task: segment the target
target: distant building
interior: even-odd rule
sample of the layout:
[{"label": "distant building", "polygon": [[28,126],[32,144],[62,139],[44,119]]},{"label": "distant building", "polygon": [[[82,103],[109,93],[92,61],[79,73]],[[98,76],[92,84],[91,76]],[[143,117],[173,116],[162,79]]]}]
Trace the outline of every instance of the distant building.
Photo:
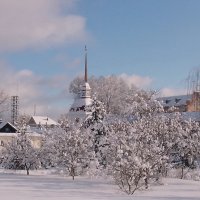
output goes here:
[{"label": "distant building", "polygon": [[175,112],[180,112],[182,115],[184,119],[189,119],[200,122],[200,92],[194,91],[192,94],[188,95],[184,95],[165,97],[159,98],[157,99],[161,104],[163,106],[164,110],[166,113]]},{"label": "distant building", "polygon": [[91,94],[91,90],[90,86],[88,82],[87,65],[87,51],[85,47],[85,76],[84,83],[81,87],[77,98],[74,99],[74,102],[71,107],[69,111],[68,116],[69,118],[74,120],[75,119],[83,119],[90,114],[88,108],[92,103]]},{"label": "distant building", "polygon": [[157,100],[159,101],[164,108],[165,112],[171,112],[173,111],[172,107],[173,109],[174,107],[174,111],[185,112],[200,112],[200,92],[193,92],[193,94],[189,95],[184,95],[174,96],[158,98]]},{"label": "distant building", "polygon": [[[0,121],[0,150],[4,147],[6,143],[11,142],[13,138],[17,136],[18,132],[18,130],[14,125],[9,122],[4,122]],[[39,148],[41,145],[41,134],[39,134],[35,132],[27,132],[27,133],[31,140],[33,145],[35,148]]]},{"label": "distant building", "polygon": [[52,128],[59,126],[59,124],[54,120],[46,116],[32,116],[29,121],[27,125],[28,125],[29,128],[28,131],[31,132],[43,133],[43,131],[47,129]]}]

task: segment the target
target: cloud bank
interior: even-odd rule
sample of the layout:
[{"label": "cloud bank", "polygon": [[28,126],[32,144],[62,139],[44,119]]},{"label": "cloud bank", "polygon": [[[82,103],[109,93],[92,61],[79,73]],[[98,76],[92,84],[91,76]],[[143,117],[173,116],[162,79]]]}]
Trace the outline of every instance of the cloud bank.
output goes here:
[{"label": "cloud bank", "polygon": [[15,71],[9,66],[5,63],[1,62],[0,65],[0,70],[2,75],[0,81],[0,89],[10,96],[16,95],[19,96],[20,112],[22,114],[26,113],[27,114],[33,115],[34,111],[34,105],[36,105],[36,114],[41,115],[48,115],[56,118],[68,111],[68,92],[67,87],[69,84],[69,80],[66,76],[60,75],[56,75],[52,77],[46,77],[37,75],[33,71],[25,69],[20,71]]},{"label": "cloud bank", "polygon": [[182,95],[186,94],[186,90],[182,88],[181,89],[175,88],[169,88],[165,87],[167,88],[162,88],[159,93],[160,96],[162,97],[173,96]]},{"label": "cloud bank", "polygon": [[[34,0],[21,0],[17,1],[9,0],[0,0],[0,51],[13,51],[22,50],[28,48],[32,48],[49,47],[59,45],[63,43],[68,44],[73,42],[82,41],[87,37],[87,33],[85,29],[85,18],[81,16],[77,15],[70,14],[69,9],[76,3],[76,0]],[[64,14],[63,10],[68,13],[68,14]]]},{"label": "cloud bank", "polygon": [[149,76],[144,77],[137,75],[131,74],[133,75],[128,75],[124,73],[118,76],[121,77],[129,86],[133,85],[139,88],[146,88],[150,86],[153,80],[151,79],[153,78],[147,77]]}]

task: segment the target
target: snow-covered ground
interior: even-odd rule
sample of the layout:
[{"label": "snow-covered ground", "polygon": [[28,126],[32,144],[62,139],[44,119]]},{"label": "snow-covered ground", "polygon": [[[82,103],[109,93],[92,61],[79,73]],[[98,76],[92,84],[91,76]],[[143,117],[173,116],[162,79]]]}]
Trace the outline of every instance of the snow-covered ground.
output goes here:
[{"label": "snow-covered ground", "polygon": [[22,174],[12,174],[7,171],[0,171],[0,199],[7,200],[47,200],[93,200],[91,199],[100,200],[167,200],[200,200],[200,182],[198,181],[184,180],[168,178],[163,180],[163,184],[152,187],[146,191],[137,191],[133,196],[129,196],[119,191],[118,187],[114,185],[110,182],[102,179],[94,179],[83,177],[76,177],[75,182],[69,177],[63,177],[56,175],[49,174],[46,172],[35,173],[31,173],[35,175],[26,176],[23,171]]},{"label": "snow-covered ground", "polygon": [[155,186],[146,191],[137,191],[133,196],[129,196],[119,191],[117,187],[110,183],[110,182],[97,179],[94,179],[79,177],[72,181],[71,178],[62,177],[55,175],[32,175],[28,176],[20,174],[10,174],[0,173],[0,199],[3,200],[200,200],[200,182],[196,181],[175,179],[164,179],[164,185]]}]

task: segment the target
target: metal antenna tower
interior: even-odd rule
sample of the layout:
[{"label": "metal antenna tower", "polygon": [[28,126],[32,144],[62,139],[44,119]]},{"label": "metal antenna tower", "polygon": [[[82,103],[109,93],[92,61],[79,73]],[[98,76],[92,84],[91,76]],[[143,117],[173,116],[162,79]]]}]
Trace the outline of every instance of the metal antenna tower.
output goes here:
[{"label": "metal antenna tower", "polygon": [[18,116],[19,110],[18,112],[19,106],[19,97],[17,96],[11,96],[11,120],[12,124],[15,124],[17,122]]}]

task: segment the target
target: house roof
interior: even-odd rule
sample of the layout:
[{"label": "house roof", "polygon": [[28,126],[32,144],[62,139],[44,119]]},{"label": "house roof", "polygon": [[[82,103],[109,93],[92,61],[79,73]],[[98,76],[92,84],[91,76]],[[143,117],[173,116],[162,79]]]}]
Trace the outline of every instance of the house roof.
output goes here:
[{"label": "house roof", "polygon": [[32,122],[32,119],[34,121],[36,125],[58,125],[58,123],[52,119],[46,116],[32,116],[29,123],[30,123],[31,126]]},{"label": "house roof", "polygon": [[173,107],[173,106],[175,107],[185,105],[187,105],[187,101],[188,101],[192,99],[192,95],[181,95],[177,96],[163,97],[157,99],[161,104],[164,107]]},{"label": "house roof", "polygon": [[14,129],[17,131],[17,129],[14,125],[9,122],[4,122],[0,123],[0,128],[1,130],[4,126],[8,124],[9,125]]}]

